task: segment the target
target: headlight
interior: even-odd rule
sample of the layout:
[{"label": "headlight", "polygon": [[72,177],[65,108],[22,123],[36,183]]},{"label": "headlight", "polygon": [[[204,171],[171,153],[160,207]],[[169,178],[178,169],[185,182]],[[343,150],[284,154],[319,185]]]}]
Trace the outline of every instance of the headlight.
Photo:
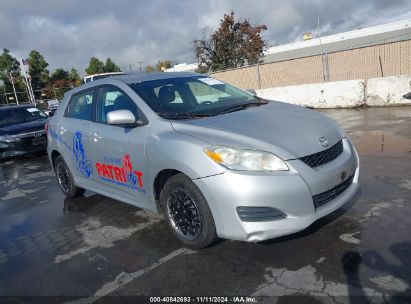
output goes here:
[{"label": "headlight", "polygon": [[215,162],[229,169],[245,171],[288,171],[289,169],[286,163],[280,158],[272,153],[249,150],[244,150],[235,148],[220,146],[213,146],[204,149],[205,153]]},{"label": "headlight", "polygon": [[4,136],[0,136],[0,141],[10,143],[8,142],[13,142],[18,141],[21,139],[18,137],[7,135],[2,135]]}]

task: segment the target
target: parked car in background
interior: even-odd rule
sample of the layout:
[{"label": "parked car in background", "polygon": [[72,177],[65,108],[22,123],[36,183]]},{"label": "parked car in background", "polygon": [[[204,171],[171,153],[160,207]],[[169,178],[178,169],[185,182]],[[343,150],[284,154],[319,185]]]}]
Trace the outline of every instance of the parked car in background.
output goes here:
[{"label": "parked car in background", "polygon": [[54,103],[49,106],[49,111],[48,116],[53,116],[58,108],[59,107],[59,103]]},{"label": "parked car in background", "polygon": [[49,110],[49,106],[47,100],[43,99],[36,99],[36,102],[35,107],[41,111],[47,114],[48,114]]},{"label": "parked car in background", "polygon": [[17,156],[29,153],[46,151],[47,143],[47,139],[45,129],[45,125],[47,121],[48,117],[44,112],[31,105],[21,105],[17,106],[6,106],[0,108],[0,160],[10,157]]},{"label": "parked car in background", "polygon": [[121,75],[125,75],[125,73],[121,72],[111,72],[107,73],[103,73],[90,75],[86,76],[83,78],[83,82],[84,84],[92,81],[109,77],[117,76]]},{"label": "parked car in background", "polygon": [[171,230],[186,247],[201,248],[210,244],[218,237],[255,242],[290,234],[305,229],[315,221],[334,211],[350,200],[358,188],[359,160],[356,150],[344,131],[336,122],[317,112],[286,103],[264,100],[254,95],[207,76],[191,73],[141,73],[97,80],[69,91],[61,103],[60,108],[49,121],[48,144],[48,155],[63,193],[70,197],[82,195],[87,189],[154,212],[162,212]]}]

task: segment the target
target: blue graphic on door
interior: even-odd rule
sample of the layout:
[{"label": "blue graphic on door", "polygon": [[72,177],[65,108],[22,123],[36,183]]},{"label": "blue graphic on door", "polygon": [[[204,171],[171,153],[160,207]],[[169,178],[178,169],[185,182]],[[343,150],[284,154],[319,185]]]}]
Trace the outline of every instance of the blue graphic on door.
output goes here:
[{"label": "blue graphic on door", "polygon": [[76,168],[84,177],[89,178],[93,172],[91,161],[86,158],[86,155],[82,139],[82,135],[83,135],[80,131],[76,131],[73,137],[73,150],[74,164]]}]

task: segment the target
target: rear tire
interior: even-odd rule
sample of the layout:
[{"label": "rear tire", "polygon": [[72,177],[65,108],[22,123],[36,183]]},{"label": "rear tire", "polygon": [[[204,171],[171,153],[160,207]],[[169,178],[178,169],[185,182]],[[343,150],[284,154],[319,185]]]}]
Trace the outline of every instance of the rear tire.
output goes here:
[{"label": "rear tire", "polygon": [[214,220],[208,204],[200,190],[188,177],[183,174],[178,174],[168,179],[163,188],[160,194],[160,203],[163,210],[166,221],[168,225],[178,239],[187,247],[198,249],[207,247],[217,240],[216,230]]},{"label": "rear tire", "polygon": [[55,170],[57,177],[59,185],[63,193],[68,197],[72,198],[80,196],[84,194],[85,190],[85,189],[78,187],[74,184],[74,180],[72,175],[69,169],[62,156],[58,155],[56,159],[54,165]]}]

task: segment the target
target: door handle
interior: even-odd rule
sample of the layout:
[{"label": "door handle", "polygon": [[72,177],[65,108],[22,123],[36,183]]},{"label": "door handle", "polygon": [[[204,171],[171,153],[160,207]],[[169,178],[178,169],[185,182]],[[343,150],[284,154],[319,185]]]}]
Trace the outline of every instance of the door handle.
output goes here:
[{"label": "door handle", "polygon": [[62,135],[66,133],[67,131],[68,130],[63,127],[60,127],[60,134]]},{"label": "door handle", "polygon": [[92,137],[94,141],[94,142],[98,142],[98,140],[104,138],[98,134],[100,133],[98,132],[94,132],[92,136]]}]

